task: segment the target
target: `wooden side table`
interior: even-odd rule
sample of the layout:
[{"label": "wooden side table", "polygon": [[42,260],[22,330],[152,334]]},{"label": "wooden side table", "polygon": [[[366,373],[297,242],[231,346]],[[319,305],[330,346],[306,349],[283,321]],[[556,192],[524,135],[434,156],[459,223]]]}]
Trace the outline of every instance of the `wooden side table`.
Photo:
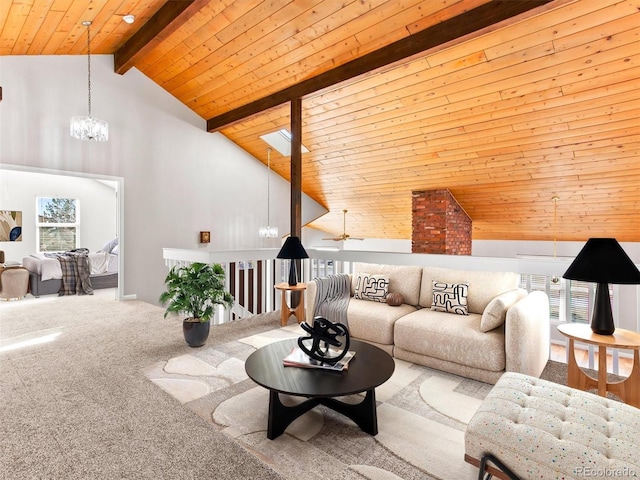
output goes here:
[{"label": "wooden side table", "polygon": [[[588,324],[563,324],[558,326],[559,332],[569,339],[568,375],[567,382],[570,387],[586,390],[597,388],[598,395],[606,397],[607,392],[617,395],[626,403],[640,408],[640,333],[617,328],[612,335],[601,335],[593,333]],[[633,362],[631,372],[627,379],[617,382],[607,382],[606,354],[607,348],[633,349]],[[578,366],[575,356],[575,341],[598,346],[598,377],[594,378],[588,375]]]},{"label": "wooden side table", "polygon": [[[282,291],[281,304],[281,326],[286,326],[290,315],[294,315],[298,323],[305,321],[304,295],[307,285],[304,283],[299,283],[293,286],[286,283],[280,283],[275,285],[275,289]],[[294,306],[289,307],[286,301],[286,292],[299,292],[300,296],[298,304]]]}]

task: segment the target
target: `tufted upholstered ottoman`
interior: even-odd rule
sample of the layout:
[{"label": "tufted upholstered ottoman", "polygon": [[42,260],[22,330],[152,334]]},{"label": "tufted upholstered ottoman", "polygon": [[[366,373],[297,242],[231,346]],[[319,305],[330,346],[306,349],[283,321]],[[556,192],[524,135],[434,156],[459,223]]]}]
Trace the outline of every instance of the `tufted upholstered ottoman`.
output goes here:
[{"label": "tufted upholstered ottoman", "polygon": [[[465,435],[465,460],[477,466],[486,454],[492,455],[518,478],[529,479],[640,478],[640,409],[616,401],[540,379],[508,371],[497,382],[469,423]],[[488,470],[499,478],[514,478],[492,468]]]}]

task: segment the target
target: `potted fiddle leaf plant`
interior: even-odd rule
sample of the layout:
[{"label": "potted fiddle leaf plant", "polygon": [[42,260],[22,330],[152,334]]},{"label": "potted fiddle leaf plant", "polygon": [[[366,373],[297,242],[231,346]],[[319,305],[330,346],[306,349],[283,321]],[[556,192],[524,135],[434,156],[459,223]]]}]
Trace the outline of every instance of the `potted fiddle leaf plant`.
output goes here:
[{"label": "potted fiddle leaf plant", "polygon": [[215,308],[218,304],[228,308],[233,305],[234,300],[230,293],[224,289],[225,272],[220,264],[208,264],[198,262],[185,266],[173,266],[165,278],[166,290],[160,295],[159,299],[162,305],[166,305],[165,319],[169,313],[176,313],[186,315],[183,319],[183,329],[185,340],[190,347],[197,347],[204,345],[208,337],[210,328],[210,320],[215,316]]}]

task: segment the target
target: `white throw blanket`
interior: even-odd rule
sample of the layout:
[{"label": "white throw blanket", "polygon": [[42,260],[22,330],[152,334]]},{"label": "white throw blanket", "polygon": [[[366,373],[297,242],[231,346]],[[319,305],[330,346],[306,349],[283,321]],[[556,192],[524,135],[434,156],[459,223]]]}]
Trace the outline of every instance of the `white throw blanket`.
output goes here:
[{"label": "white throw blanket", "polygon": [[347,311],[350,295],[351,288],[349,275],[345,274],[338,274],[314,279],[317,285],[315,308],[312,317],[321,316],[333,322],[338,322],[348,327]]},{"label": "white throw blanket", "polygon": [[90,274],[99,274],[104,273],[108,271],[108,267],[111,255],[108,252],[100,251],[95,253],[89,254],[90,268],[91,269]]}]

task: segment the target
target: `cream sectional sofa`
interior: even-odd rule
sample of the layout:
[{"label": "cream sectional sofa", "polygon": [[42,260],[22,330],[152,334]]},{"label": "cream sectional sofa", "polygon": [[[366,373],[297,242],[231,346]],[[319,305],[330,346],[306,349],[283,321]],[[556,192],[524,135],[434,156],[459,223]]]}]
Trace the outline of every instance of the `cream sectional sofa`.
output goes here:
[{"label": "cream sectional sofa", "polygon": [[[519,277],[517,273],[469,271],[432,267],[383,265],[379,264],[355,263],[347,312],[348,325],[351,336],[378,346],[396,358],[489,383],[495,383],[506,370],[538,377],[549,359],[549,303],[545,292],[531,292],[518,288]],[[449,284],[468,284],[467,303],[467,315],[432,310],[434,281]],[[388,293],[401,293],[404,303],[392,307],[385,302],[354,298],[358,274],[380,275],[388,279]],[[307,285],[306,312],[308,323],[314,318],[317,285],[314,280]]]}]

